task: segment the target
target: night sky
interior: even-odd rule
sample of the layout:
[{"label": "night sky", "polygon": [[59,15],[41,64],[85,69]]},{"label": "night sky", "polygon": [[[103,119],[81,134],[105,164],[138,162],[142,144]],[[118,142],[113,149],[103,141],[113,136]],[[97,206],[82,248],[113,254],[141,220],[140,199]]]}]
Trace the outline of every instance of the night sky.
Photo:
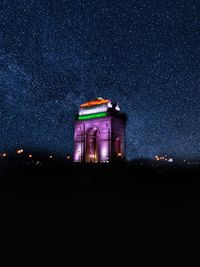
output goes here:
[{"label": "night sky", "polygon": [[189,0],[113,0],[85,0],[1,0],[0,6],[0,150],[4,151],[20,147],[31,147],[37,150],[50,151],[64,155],[73,152],[73,141],[74,117],[78,110],[80,104],[98,97],[108,98],[115,102],[119,102],[122,111],[126,112],[128,116],[127,133],[127,158],[142,157],[151,157],[157,154],[168,154],[174,156],[200,157],[200,1]]}]

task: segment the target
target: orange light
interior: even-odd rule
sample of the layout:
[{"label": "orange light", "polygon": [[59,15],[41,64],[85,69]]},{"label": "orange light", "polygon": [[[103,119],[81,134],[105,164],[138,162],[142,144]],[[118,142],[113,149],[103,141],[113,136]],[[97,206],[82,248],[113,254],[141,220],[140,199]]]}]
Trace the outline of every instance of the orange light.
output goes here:
[{"label": "orange light", "polygon": [[20,149],[15,152],[18,154],[19,154],[23,153],[23,149]]},{"label": "orange light", "polygon": [[30,154],[27,156],[30,158],[32,158],[32,155]]},{"label": "orange light", "polygon": [[107,99],[95,99],[97,100],[93,100],[80,105],[80,108],[90,107],[91,106],[103,104],[107,103],[110,101]]},{"label": "orange light", "polygon": [[118,153],[118,157],[121,157],[121,153]]},{"label": "orange light", "polygon": [[156,162],[157,161],[161,160],[160,159],[160,158],[157,154],[155,157]]}]

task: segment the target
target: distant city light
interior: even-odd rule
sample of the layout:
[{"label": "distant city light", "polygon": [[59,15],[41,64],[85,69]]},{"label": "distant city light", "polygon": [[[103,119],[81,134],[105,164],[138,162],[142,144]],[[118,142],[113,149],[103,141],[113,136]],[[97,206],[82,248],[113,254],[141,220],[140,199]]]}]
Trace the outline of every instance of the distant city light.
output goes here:
[{"label": "distant city light", "polygon": [[54,157],[51,155],[48,157],[51,159]]},{"label": "distant city light", "polygon": [[70,156],[67,156],[67,159],[70,159]]},{"label": "distant city light", "polygon": [[158,161],[162,161],[173,162],[173,158],[169,158],[167,155],[161,156],[156,155],[154,159],[154,160]]},{"label": "distant city light", "polygon": [[23,153],[23,149],[20,149],[15,152],[18,154],[19,154]]},{"label": "distant city light", "polygon": [[31,158],[32,158],[32,154],[29,154],[28,157]]},{"label": "distant city light", "polygon": [[2,157],[6,157],[7,155],[8,154],[4,153],[3,152]]}]

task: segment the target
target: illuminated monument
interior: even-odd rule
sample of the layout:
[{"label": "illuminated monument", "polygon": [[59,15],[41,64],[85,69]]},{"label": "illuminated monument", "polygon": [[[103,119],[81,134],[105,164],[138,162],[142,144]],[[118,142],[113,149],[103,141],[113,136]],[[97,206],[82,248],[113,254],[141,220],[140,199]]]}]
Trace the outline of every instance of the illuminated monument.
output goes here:
[{"label": "illuminated monument", "polygon": [[74,142],[74,162],[89,162],[93,163],[98,162],[109,162],[125,158],[125,137],[126,115],[120,111],[118,104],[111,103],[111,101],[107,99],[97,98],[96,100],[90,101],[80,105],[79,113],[76,117],[75,125]]}]

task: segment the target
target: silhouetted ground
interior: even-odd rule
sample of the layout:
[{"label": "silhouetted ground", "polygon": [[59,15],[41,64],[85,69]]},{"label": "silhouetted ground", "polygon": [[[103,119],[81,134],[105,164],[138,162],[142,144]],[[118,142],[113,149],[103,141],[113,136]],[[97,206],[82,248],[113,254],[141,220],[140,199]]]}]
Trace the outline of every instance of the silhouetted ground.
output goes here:
[{"label": "silhouetted ground", "polygon": [[4,248],[1,252],[1,261],[7,261],[1,266],[14,266],[18,264],[28,266],[119,266],[199,266],[200,262],[199,256],[200,222],[200,169],[173,165],[169,166],[152,167],[147,165],[143,166],[136,166],[129,164],[122,164],[84,165],[52,161],[51,163],[40,165],[21,165],[11,162],[4,162],[1,167],[0,187],[1,199],[0,210],[1,232],[1,243]]}]

